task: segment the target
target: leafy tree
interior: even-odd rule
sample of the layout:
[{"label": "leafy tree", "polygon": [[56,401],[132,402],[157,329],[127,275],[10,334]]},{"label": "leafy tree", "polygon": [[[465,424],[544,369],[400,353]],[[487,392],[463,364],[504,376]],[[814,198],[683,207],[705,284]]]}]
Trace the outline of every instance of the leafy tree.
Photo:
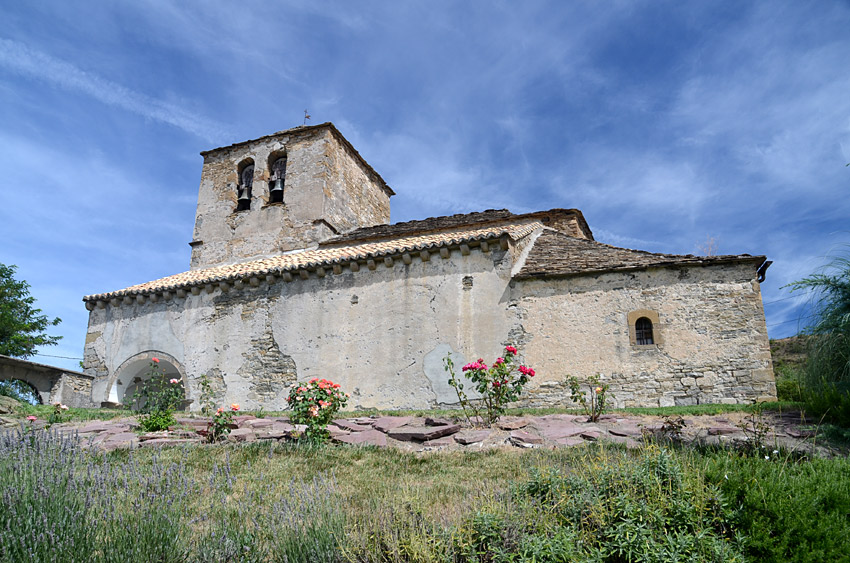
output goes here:
[{"label": "leafy tree", "polygon": [[6,266],[0,262],[0,354],[16,357],[27,358],[35,354],[37,346],[56,345],[62,336],[50,336],[46,334],[47,326],[57,326],[62,320],[58,318],[51,320],[39,309],[34,308],[35,298],[30,295],[30,285],[25,281],[19,281],[14,278],[16,266]]},{"label": "leafy tree", "polygon": [[810,410],[815,414],[825,414],[827,418],[850,427],[850,250],[834,259],[821,271],[791,284],[792,291],[797,290],[812,291],[814,299],[814,322],[805,332],[815,336],[809,339],[810,345],[809,357],[803,373],[804,398]]}]

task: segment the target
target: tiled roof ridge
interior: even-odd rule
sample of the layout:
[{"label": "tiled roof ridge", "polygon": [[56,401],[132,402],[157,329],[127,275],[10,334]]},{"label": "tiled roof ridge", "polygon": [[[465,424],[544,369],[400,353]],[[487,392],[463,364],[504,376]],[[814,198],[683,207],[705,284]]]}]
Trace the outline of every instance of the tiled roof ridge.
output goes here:
[{"label": "tiled roof ridge", "polygon": [[[535,262],[536,256],[532,257],[536,248],[532,248],[523,266],[514,277],[518,279],[529,278],[567,276],[604,273],[603,272],[637,270],[676,265],[693,265],[716,264],[732,262],[749,261],[762,263],[767,258],[762,255],[756,256],[748,254],[704,256],[690,254],[682,255],[652,252],[615,246],[600,242],[571,236],[551,228],[545,227],[542,233],[533,243],[534,247],[551,243],[547,237],[557,237],[561,242],[566,241],[571,245],[582,245],[590,249],[604,249],[620,253],[624,252],[643,258],[657,259],[653,261],[625,263],[620,259],[618,263],[596,267],[588,266],[558,269],[557,265],[548,269],[541,269]],[[537,249],[539,254],[545,254],[545,249]],[[599,261],[604,264],[605,256]],[[559,257],[563,258],[563,251]]]},{"label": "tiled roof ridge", "polygon": [[365,262],[371,270],[375,264],[368,264],[375,259],[382,258],[392,264],[391,256],[402,255],[404,262],[409,263],[411,253],[418,253],[422,261],[428,261],[431,251],[458,247],[466,254],[470,247],[489,247],[487,241],[507,237],[516,241],[543,227],[541,222],[523,222],[497,226],[483,226],[466,231],[402,237],[390,242],[362,241],[358,244],[334,248],[319,248],[243,262],[189,271],[111,292],[84,296],[83,301],[88,302],[103,301],[136,295],[148,295],[207,285],[241,281],[262,276],[276,276],[297,273],[314,271],[321,277],[326,266],[335,270],[357,263],[355,271],[359,270],[359,262]]},{"label": "tiled roof ridge", "polygon": [[[619,247],[594,240],[578,239],[595,245],[609,248],[615,250],[623,250],[644,255],[663,257],[678,258],[716,259],[722,259],[748,257],[755,257],[749,254],[729,255],[709,255],[679,254],[655,253],[648,251],[623,247]],[[545,230],[560,235],[564,234],[559,231],[547,227]],[[575,240],[576,237],[569,237]]]},{"label": "tiled roof ridge", "polygon": [[384,238],[423,232],[447,231],[473,225],[481,225],[489,223],[503,223],[507,221],[514,222],[518,220],[538,219],[556,214],[573,215],[581,222],[583,228],[589,233],[589,229],[580,210],[573,208],[568,209],[558,208],[521,214],[515,214],[508,209],[503,208],[432,217],[401,222],[376,225],[369,227],[362,227],[335,237],[321,243],[320,246],[331,246],[346,242]]}]

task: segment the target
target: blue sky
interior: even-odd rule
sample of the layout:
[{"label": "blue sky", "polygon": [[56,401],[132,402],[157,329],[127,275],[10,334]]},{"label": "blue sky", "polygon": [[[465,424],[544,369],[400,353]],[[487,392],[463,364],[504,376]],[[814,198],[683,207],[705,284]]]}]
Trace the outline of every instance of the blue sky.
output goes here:
[{"label": "blue sky", "polygon": [[202,159],[198,152],[300,125],[308,108],[314,124],[331,120],[399,194],[392,199],[392,221],[504,207],[518,213],[558,207],[581,208],[598,241],[667,253],[696,253],[707,238],[714,237],[720,253],[766,254],[774,262],[762,287],[771,338],[795,334],[805,322],[806,300],[781,287],[823,265],[828,254],[850,239],[850,60],[850,5],[846,2],[638,2],[401,2],[135,2],[17,2],[0,7],[0,169],[3,183],[0,211],[0,263],[15,264],[45,312],[65,321],[52,332],[65,338],[33,360],[73,368],[82,356],[87,317],[81,296],[113,290],[187,270]]}]

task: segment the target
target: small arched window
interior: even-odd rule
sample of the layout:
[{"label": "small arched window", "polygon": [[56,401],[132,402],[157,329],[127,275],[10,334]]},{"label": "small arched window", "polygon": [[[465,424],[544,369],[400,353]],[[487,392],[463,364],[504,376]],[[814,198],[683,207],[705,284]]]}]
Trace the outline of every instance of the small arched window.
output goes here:
[{"label": "small arched window", "polygon": [[635,323],[635,337],[637,345],[650,345],[654,344],[653,328],[652,321],[646,317],[640,317]]},{"label": "small arched window", "polygon": [[247,210],[250,209],[252,185],[253,185],[254,165],[253,163],[249,163],[242,168],[239,174],[239,183],[237,191],[237,211]]},{"label": "small arched window", "polygon": [[271,166],[271,177],[269,183],[269,203],[283,203],[284,185],[287,161],[287,157],[284,155],[274,160]]}]

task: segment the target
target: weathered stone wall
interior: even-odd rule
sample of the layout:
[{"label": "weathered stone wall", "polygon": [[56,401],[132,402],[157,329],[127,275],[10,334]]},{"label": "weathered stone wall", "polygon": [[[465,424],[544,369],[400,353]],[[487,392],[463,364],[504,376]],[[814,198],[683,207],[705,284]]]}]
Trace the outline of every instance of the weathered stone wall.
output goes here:
[{"label": "weathered stone wall", "polygon": [[[104,400],[119,374],[115,370],[141,350],[166,352],[185,369],[188,396],[198,397],[200,376],[207,375],[222,403],[237,402],[248,408],[283,409],[289,384],[321,376],[340,382],[352,395],[351,408],[422,408],[457,401],[441,361],[451,351],[458,367],[472,354],[495,356],[506,341],[507,327],[515,324],[515,311],[504,304],[510,278],[511,252],[495,249],[486,253],[476,249],[466,256],[456,249],[445,259],[437,252],[427,260],[376,262],[374,271],[363,265],[356,273],[345,267],[340,274],[318,277],[313,272],[306,281],[297,276],[290,282],[263,283],[222,292],[219,288],[180,299],[95,308],[90,312],[89,339],[85,355],[87,368],[98,374],[92,393],[96,402]],[[101,365],[109,374],[103,377]]]},{"label": "weathered stone wall", "polygon": [[[659,268],[642,271],[524,281],[515,284],[511,302],[520,310],[527,343],[524,349],[526,357],[540,375],[529,395],[529,403],[546,407],[568,392],[561,382],[568,374],[584,379],[599,373],[602,380],[611,384],[615,403],[619,406],[664,406],[706,403],[739,403],[775,398],[775,387],[760,291],[751,263],[705,267]],[[630,344],[627,313],[642,309],[656,311],[661,324],[653,327],[660,344],[643,346]]]},{"label": "weathered stone wall", "polygon": [[[205,153],[193,236],[191,265],[194,269],[274,254],[284,251],[305,248],[332,237],[337,232],[346,232],[355,228],[390,222],[389,191],[383,183],[329,126],[291,131]],[[240,164],[252,160],[255,168],[250,209],[236,212]],[[283,203],[269,203],[270,166],[283,153],[287,156]]]},{"label": "weathered stone wall", "polygon": [[[509,251],[474,248],[467,256],[455,249],[446,259],[435,253],[427,260],[375,262],[372,267],[307,276],[222,291],[217,285],[182,298],[95,308],[91,313],[86,357],[87,369],[97,376],[92,392],[95,403],[104,400],[119,367],[141,350],[164,352],[183,368],[189,397],[198,397],[199,378],[207,374],[221,403],[237,402],[248,408],[284,409],[289,384],[315,377],[331,378],[352,394],[351,408],[425,408],[457,402],[441,361],[451,351],[459,369],[468,357],[494,359],[507,342],[519,345],[526,361],[538,371],[522,403],[537,406],[570,405],[564,377],[571,374],[583,379],[598,373],[609,383],[618,406],[649,406],[706,403],[736,403],[776,396],[759,289],[752,264],[667,268],[566,278],[511,281],[511,265],[524,254],[524,245],[511,245]],[[657,345],[639,346],[630,344],[628,313],[643,309],[658,312]]]}]

